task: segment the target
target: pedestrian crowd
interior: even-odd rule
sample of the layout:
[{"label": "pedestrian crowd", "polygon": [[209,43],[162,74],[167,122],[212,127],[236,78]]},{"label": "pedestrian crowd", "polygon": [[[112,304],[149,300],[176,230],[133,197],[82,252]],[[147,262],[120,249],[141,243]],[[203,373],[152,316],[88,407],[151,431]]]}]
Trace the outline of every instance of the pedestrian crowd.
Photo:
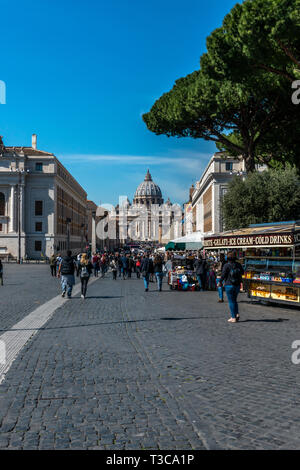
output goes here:
[{"label": "pedestrian crowd", "polygon": [[72,257],[72,252],[68,251],[66,256],[57,255],[53,254],[49,260],[51,276],[61,278],[62,293],[62,297],[72,298],[72,290],[75,283],[75,276],[79,277],[81,281],[81,297],[86,299],[87,287],[91,274],[95,277],[104,277],[109,270],[112,274],[112,278],[115,282],[118,277],[124,280],[132,278],[134,274],[137,279],[143,278],[145,288],[145,292],[149,292],[149,283],[157,281],[157,290],[162,292],[162,286],[163,278],[166,274],[164,258],[157,254],[155,255],[149,251],[141,254],[133,254],[120,251],[116,253],[109,252],[88,254],[84,253]]},{"label": "pedestrian crowd", "polygon": [[[104,278],[109,270],[112,274],[112,280],[116,281],[118,277],[123,280],[130,279],[134,276],[138,279],[143,278],[145,292],[149,292],[149,283],[156,282],[158,291],[162,292],[163,279],[172,269],[172,256],[167,255],[163,256],[157,252],[149,250],[141,253],[130,253],[123,251],[118,252],[88,253],[82,253],[72,257],[72,251],[67,251],[66,256],[52,254],[49,261],[51,276],[61,278],[62,297],[71,298],[76,276],[80,278],[81,284],[81,298],[86,299],[88,282],[91,276]],[[200,251],[193,261],[193,268],[197,278],[199,291],[218,290],[218,302],[224,303],[224,290],[227,296],[230,312],[229,323],[237,323],[240,318],[237,299],[240,291],[244,272],[243,267],[237,260],[234,252],[229,252],[226,257],[221,253],[218,258],[211,256],[206,258]],[[0,259],[0,285],[3,286],[3,265]]]}]

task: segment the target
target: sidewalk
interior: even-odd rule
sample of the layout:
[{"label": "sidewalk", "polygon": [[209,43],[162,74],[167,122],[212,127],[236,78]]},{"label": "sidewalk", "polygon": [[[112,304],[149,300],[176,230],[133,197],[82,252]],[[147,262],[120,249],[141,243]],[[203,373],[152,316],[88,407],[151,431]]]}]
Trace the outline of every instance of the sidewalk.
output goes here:
[{"label": "sidewalk", "polygon": [[[0,448],[21,449],[257,449],[300,448],[299,367],[291,363],[291,343],[298,338],[299,311],[249,304],[245,296],[241,296],[241,323],[228,325],[227,304],[218,304],[214,292],[188,293],[169,291],[165,283],[162,294],[152,290],[148,293],[144,293],[143,282],[135,279],[115,282],[106,278],[95,282],[88,290],[88,297],[84,302],[78,296],[64,303],[42,329],[25,346],[11,367],[0,387]],[[156,284],[150,283],[150,289],[156,289]]]}]

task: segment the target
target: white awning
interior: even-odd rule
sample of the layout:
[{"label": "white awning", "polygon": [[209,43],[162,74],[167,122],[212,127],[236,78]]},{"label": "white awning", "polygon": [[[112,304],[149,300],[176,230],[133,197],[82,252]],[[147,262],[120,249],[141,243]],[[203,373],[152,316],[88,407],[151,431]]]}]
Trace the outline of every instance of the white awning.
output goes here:
[{"label": "white awning", "polygon": [[193,232],[193,233],[186,235],[183,237],[178,238],[173,240],[171,240],[171,242],[176,243],[203,243],[203,238],[204,236],[202,232]]}]

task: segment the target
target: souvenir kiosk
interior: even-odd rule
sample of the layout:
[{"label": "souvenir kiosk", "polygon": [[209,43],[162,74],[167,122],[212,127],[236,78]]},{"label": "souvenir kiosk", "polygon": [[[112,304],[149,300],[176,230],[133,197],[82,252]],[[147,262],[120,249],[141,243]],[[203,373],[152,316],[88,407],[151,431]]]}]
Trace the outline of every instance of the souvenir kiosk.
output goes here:
[{"label": "souvenir kiosk", "polygon": [[243,283],[249,298],[254,298],[268,301],[300,306],[300,221],[298,222],[291,222],[257,225],[253,225],[248,228],[230,232],[224,232],[216,236],[204,237],[204,250],[223,252],[236,251],[238,260],[243,264],[245,271]]},{"label": "souvenir kiosk", "polygon": [[171,268],[168,273],[168,283],[171,290],[188,291],[195,291],[198,286],[197,278],[194,269],[194,258],[191,256],[175,254],[171,262]]}]

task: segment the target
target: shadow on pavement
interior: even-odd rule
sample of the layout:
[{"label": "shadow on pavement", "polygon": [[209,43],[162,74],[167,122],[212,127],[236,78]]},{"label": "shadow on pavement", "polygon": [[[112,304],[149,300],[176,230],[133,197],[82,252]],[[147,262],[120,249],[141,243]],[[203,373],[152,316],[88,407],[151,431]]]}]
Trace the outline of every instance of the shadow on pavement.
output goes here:
[{"label": "shadow on pavement", "polygon": [[[88,296],[87,295],[86,300],[89,299],[110,299],[117,298],[121,298],[124,296]],[[72,297],[72,299],[77,300],[83,300],[79,297]]]},{"label": "shadow on pavement", "polygon": [[283,319],[279,318],[281,319],[261,319],[255,320],[251,319],[245,320],[240,320],[239,323],[252,322],[273,322],[277,323],[289,321],[289,319]]},{"label": "shadow on pavement", "polygon": [[124,320],[113,322],[92,323],[82,324],[78,324],[62,326],[52,327],[31,328],[17,329],[12,328],[10,329],[0,329],[0,332],[19,331],[41,331],[59,329],[76,328],[81,327],[100,326],[104,325],[125,324],[131,323],[150,322],[156,322],[162,320],[166,321],[187,320],[197,320],[213,318],[221,318],[219,317],[193,317],[173,318],[160,318],[150,319],[130,320],[124,321]]}]

